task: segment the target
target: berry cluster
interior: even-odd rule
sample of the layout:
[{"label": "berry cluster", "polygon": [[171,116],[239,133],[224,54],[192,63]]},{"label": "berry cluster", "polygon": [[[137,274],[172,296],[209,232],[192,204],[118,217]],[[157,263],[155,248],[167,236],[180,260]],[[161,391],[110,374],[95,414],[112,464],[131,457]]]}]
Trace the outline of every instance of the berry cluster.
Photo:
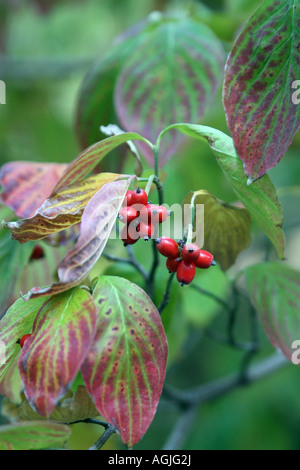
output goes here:
[{"label": "berry cluster", "polygon": [[194,243],[187,244],[183,241],[177,242],[169,237],[160,237],[162,238],[156,239],[157,249],[163,256],[167,257],[166,266],[170,273],[176,272],[177,279],[181,286],[191,283],[195,276],[196,268],[206,269],[216,264],[213,258],[213,255],[207,251],[201,249]]},{"label": "berry cluster", "polygon": [[151,204],[148,200],[148,194],[142,189],[138,188],[134,191],[127,191],[124,199],[123,206],[118,215],[120,222],[125,224],[121,234],[121,238],[125,245],[131,245],[137,242],[140,237],[147,241],[154,236],[156,225],[165,221],[170,213],[165,207]]}]

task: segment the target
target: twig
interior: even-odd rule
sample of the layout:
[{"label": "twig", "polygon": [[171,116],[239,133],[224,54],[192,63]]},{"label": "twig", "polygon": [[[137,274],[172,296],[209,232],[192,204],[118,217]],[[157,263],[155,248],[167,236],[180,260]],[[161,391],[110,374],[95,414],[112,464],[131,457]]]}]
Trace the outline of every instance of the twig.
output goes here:
[{"label": "twig", "polygon": [[1,79],[4,80],[27,81],[35,81],[43,79],[61,79],[68,78],[74,74],[87,70],[93,61],[89,59],[57,60],[50,60],[49,58],[43,59],[17,59],[0,55],[0,61]]},{"label": "twig", "polygon": [[115,433],[116,433],[116,429],[110,424],[109,423],[106,429],[99,439],[97,440],[95,444],[91,446],[88,450],[97,450],[101,449],[108,439]]},{"label": "twig", "polygon": [[162,301],[158,308],[159,313],[161,314],[164,309],[168,304],[170,299],[170,295],[171,285],[175,275],[175,273],[171,273],[168,279],[167,285],[164,294]]},{"label": "twig", "polygon": [[151,269],[149,275],[147,288],[147,292],[150,298],[154,298],[154,283],[156,271],[159,265],[159,258],[155,240],[153,238],[152,241],[153,261]]},{"label": "twig", "polygon": [[111,261],[129,264],[133,266],[142,276],[145,280],[147,283],[149,280],[149,276],[148,274],[142,265],[138,262],[133,253],[132,248],[129,244],[126,248],[128,254],[128,258],[120,258],[113,255],[107,253],[103,253],[103,256],[107,259]]},{"label": "twig", "polygon": [[[199,405],[217,398],[240,386],[245,385],[244,381],[240,374],[233,374],[209,383],[207,384],[183,391],[165,386],[163,393],[170,400],[174,401],[180,406],[184,406],[196,404]],[[249,368],[247,376],[247,385],[256,381],[270,374],[288,363],[287,359],[281,353],[277,353],[261,361],[257,364]]]},{"label": "twig", "polygon": [[103,426],[106,430],[109,426],[109,423],[97,419],[91,418],[85,418],[87,419],[73,421],[73,422],[66,423],[64,424],[71,425],[81,423],[91,424],[95,424]]},{"label": "twig", "polygon": [[192,423],[196,414],[197,408],[204,403],[211,401],[225,395],[238,387],[248,385],[266,377],[288,363],[287,359],[282,355],[277,353],[263,360],[248,370],[246,383],[244,377],[239,374],[231,375],[204,385],[189,390],[183,391],[168,387],[164,387],[163,394],[169,400],[173,400],[180,408],[186,410],[180,416],[171,434],[164,445],[163,449],[168,450],[179,449],[184,441],[188,436],[188,432],[191,428]]}]

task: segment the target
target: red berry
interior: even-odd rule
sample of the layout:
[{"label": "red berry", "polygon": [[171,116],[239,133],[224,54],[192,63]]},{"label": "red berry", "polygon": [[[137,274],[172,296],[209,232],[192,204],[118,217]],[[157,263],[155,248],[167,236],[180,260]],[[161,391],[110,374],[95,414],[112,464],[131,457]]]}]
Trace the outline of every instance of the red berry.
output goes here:
[{"label": "red berry", "polygon": [[168,258],[166,262],[166,266],[169,272],[176,272],[179,264],[181,260],[180,259],[180,258],[175,259],[173,258]]},{"label": "red berry", "polygon": [[123,207],[128,206],[132,205],[131,204],[131,198],[133,191],[129,190],[128,190],[125,195],[122,205]]},{"label": "red berry", "polygon": [[148,196],[146,192],[142,189],[138,188],[132,193],[131,198],[131,205],[136,204],[146,205],[148,201]]},{"label": "red berry", "polygon": [[190,244],[186,244],[182,249],[181,255],[183,260],[189,262],[196,262],[200,253],[200,249],[199,249],[198,245],[197,245],[193,243],[188,243]]},{"label": "red berry", "polygon": [[181,260],[177,268],[177,279],[181,286],[186,285],[191,283],[195,276],[196,268],[195,269],[195,264],[192,262],[187,262],[183,260]]},{"label": "red berry", "polygon": [[169,258],[176,258],[180,256],[180,255],[177,242],[173,239],[166,237],[162,237],[158,239],[156,239],[157,248],[160,253],[164,256],[168,257]]},{"label": "red berry", "polygon": [[149,223],[152,221],[153,224],[152,213],[153,209],[155,206],[150,203],[145,204],[147,205],[143,205],[139,207],[139,216],[141,221],[147,224],[148,223]]},{"label": "red berry", "polygon": [[121,209],[118,216],[120,221],[120,222],[128,224],[130,223],[138,217],[138,213],[133,206],[126,206]]},{"label": "red berry", "polygon": [[40,259],[44,257],[44,252],[43,248],[39,245],[35,245],[31,255],[30,260],[35,260]]},{"label": "red berry", "polygon": [[195,261],[195,266],[199,268],[206,269],[210,267],[211,265],[215,265],[215,263],[213,259],[213,255],[207,251],[203,250],[200,250],[200,252],[198,256],[196,263]]},{"label": "red berry", "polygon": [[163,206],[155,206],[152,211],[153,216],[155,221],[159,223],[160,223],[164,222],[167,218],[169,214],[169,211]]},{"label": "red berry", "polygon": [[137,235],[136,227],[128,226],[126,225],[123,229],[121,234],[121,238],[124,243],[125,247],[127,245],[132,245],[138,241],[139,237],[138,233]]},{"label": "red berry", "polygon": [[28,334],[24,335],[16,342],[20,344],[21,348],[23,348],[25,342],[31,335],[32,334]]},{"label": "red berry", "polygon": [[150,239],[148,238],[152,238],[155,232],[155,225],[151,224],[147,224],[143,222],[140,222],[137,229],[140,237],[147,241]]}]

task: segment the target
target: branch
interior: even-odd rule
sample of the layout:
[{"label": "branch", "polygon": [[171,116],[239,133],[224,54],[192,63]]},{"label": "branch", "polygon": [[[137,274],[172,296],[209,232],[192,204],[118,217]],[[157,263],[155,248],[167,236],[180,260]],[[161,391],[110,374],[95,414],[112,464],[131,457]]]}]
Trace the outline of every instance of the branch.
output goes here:
[{"label": "branch", "polygon": [[68,78],[75,73],[84,72],[92,63],[92,59],[75,59],[66,61],[65,59],[60,60],[56,59],[55,60],[47,58],[43,59],[20,59],[8,57],[0,54],[0,62],[1,78],[2,80],[31,81],[35,81],[43,79],[55,79]]},{"label": "branch", "polygon": [[147,272],[142,265],[138,262],[133,253],[132,247],[129,245],[127,245],[126,250],[127,248],[128,258],[120,258],[113,255],[107,253],[103,253],[103,256],[107,259],[111,261],[129,264],[130,265],[134,267],[142,276],[145,280],[147,282],[149,282],[149,276]]},{"label": "branch", "polygon": [[116,431],[116,429],[110,424],[107,425],[106,429],[99,439],[97,440],[95,444],[91,446],[88,450],[97,450],[101,449],[106,442]]},{"label": "branch", "polygon": [[280,353],[277,353],[249,368],[247,372],[246,381],[244,374],[235,374],[216,380],[204,385],[183,391],[169,387],[164,387],[164,394],[168,399],[176,402],[181,407],[186,407],[192,405],[201,405],[206,402],[210,401],[226,394],[232,390],[241,386],[251,384],[281,368],[283,366],[288,364],[288,360]]},{"label": "branch", "polygon": [[173,388],[165,387],[163,391],[167,398],[174,401],[177,405],[185,411],[180,416],[171,434],[164,445],[163,450],[172,450],[179,449],[188,435],[196,415],[198,407],[204,403],[208,402],[225,395],[236,388],[253,383],[273,373],[288,363],[287,359],[282,355],[277,353],[263,360],[254,366],[250,367],[247,373],[247,381],[244,374],[232,375],[192,389],[184,391],[178,390]]}]

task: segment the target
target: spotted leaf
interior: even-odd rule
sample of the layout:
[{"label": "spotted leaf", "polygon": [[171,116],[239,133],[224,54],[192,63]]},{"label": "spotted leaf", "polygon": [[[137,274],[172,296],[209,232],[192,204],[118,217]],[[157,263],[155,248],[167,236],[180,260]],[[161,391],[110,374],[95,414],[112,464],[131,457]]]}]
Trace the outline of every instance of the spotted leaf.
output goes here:
[{"label": "spotted leaf", "polygon": [[124,443],[131,447],[139,441],[148,428],[153,419],[161,393],[165,375],[167,355],[167,342],[159,313],[150,299],[142,289],[125,279],[117,277],[101,276],[94,287],[93,297],[98,309],[98,326],[95,338],[81,369],[84,380],[88,391],[91,395],[100,414],[109,422],[117,428]]}]

